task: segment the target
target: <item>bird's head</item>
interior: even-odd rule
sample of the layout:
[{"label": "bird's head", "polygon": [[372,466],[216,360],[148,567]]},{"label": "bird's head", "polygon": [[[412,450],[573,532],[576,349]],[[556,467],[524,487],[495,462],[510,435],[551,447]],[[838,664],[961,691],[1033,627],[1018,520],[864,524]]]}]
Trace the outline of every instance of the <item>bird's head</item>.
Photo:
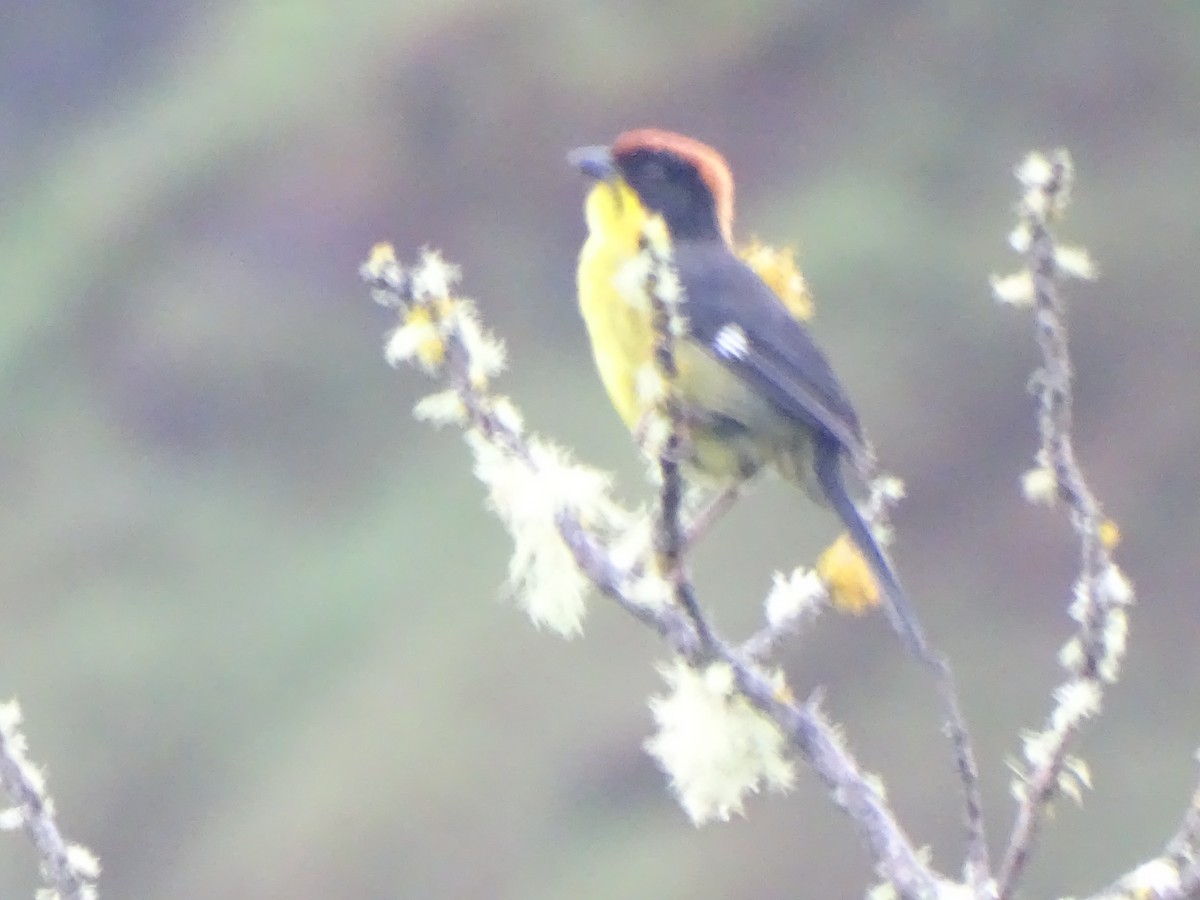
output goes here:
[{"label": "bird's head", "polygon": [[674,240],[717,238],[730,242],[733,214],[733,181],[728,164],[718,152],[697,140],[668,131],[645,128],[623,132],[610,146],[581,147],[568,154],[569,162],[590,178],[610,187],[610,195],[604,198],[613,208],[605,210],[609,214],[640,212],[623,209],[630,199],[635,199],[645,209],[661,215]]}]

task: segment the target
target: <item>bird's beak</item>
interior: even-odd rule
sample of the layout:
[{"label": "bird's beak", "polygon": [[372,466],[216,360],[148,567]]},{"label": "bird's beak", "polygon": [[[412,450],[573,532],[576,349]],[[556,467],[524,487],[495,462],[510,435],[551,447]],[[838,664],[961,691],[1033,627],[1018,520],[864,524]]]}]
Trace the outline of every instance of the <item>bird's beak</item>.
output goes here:
[{"label": "bird's beak", "polygon": [[610,150],[607,146],[598,145],[577,148],[569,152],[567,156],[567,162],[587,177],[600,181],[609,181],[618,177],[619,173]]}]

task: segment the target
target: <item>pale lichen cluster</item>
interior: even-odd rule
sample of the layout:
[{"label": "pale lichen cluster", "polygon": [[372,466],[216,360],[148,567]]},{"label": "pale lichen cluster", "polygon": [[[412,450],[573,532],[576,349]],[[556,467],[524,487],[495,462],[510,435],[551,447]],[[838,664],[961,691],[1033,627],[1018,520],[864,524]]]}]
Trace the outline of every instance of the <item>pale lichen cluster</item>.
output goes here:
[{"label": "pale lichen cluster", "polygon": [[611,528],[630,518],[610,498],[608,475],[574,461],[567,450],[525,431],[524,420],[510,399],[492,390],[493,379],[505,369],[506,356],[503,344],[481,324],[474,304],[456,292],[460,271],[433,251],[425,251],[416,265],[404,270],[389,245],[379,244],[363,267],[363,275],[372,285],[377,303],[395,309],[400,320],[387,339],[385,354],[391,365],[412,364],[431,376],[449,381],[451,387],[423,398],[414,409],[417,417],[438,426],[459,425],[474,457],[476,476],[489,490],[489,504],[514,538],[514,553],[510,560],[508,584],[514,597],[535,624],[570,638],[581,633],[591,582],[560,535],[560,516],[567,515],[590,527]]},{"label": "pale lichen cluster", "polygon": [[475,474],[489,489],[489,504],[515,541],[510,561],[508,582],[512,592],[537,627],[546,627],[568,638],[581,633],[591,584],[558,533],[559,510],[570,510],[584,520],[599,516],[607,520],[615,518],[615,510],[610,507],[608,478],[598,471],[576,463],[558,446],[533,439],[527,444],[528,458],[517,457],[476,433],[468,432],[467,441],[475,456]]},{"label": "pale lichen cluster", "polygon": [[805,619],[818,613],[830,597],[826,584],[813,569],[798,567],[788,574],[774,572],[772,585],[765,602],[766,620],[769,627],[780,632],[786,631]]},{"label": "pale lichen cluster", "polygon": [[785,792],[794,783],[795,767],[788,757],[787,738],[778,726],[752,706],[737,688],[733,668],[721,661],[696,668],[677,658],[658,667],[669,689],[664,695],[651,698],[650,705],[657,729],[645,746],[668,775],[685,811],[697,826],[711,819],[728,819],[732,813],[743,814],[745,797],[764,788]]}]

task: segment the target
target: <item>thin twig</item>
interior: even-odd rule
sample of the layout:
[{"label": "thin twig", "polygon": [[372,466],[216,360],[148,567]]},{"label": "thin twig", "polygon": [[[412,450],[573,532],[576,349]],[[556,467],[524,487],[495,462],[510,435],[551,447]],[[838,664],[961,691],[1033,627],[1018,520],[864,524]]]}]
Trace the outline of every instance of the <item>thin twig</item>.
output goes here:
[{"label": "thin twig", "polygon": [[[978,766],[972,740],[962,708],[952,668],[947,659],[930,647],[921,658],[931,673],[946,719],[944,730],[951,742],[963,800],[964,823],[966,830],[966,851],[963,874],[965,882],[973,887],[977,897],[987,898],[995,895],[985,824]],[[868,498],[861,511],[869,526],[890,528],[889,515],[891,506],[903,496],[903,484],[896,479],[879,473],[873,448],[868,444],[862,459],[857,462],[859,474],[865,479],[870,487]]]},{"label": "thin twig", "polygon": [[688,439],[678,384],[678,369],[675,348],[677,334],[682,332],[683,324],[680,306],[686,304],[686,298],[675,274],[669,252],[658,248],[655,241],[643,238],[642,249],[651,262],[646,281],[646,287],[651,306],[654,332],[654,364],[663,382],[662,414],[667,433],[657,456],[661,482],[658,524],[655,535],[661,570],[672,585],[675,601],[686,613],[695,629],[702,653],[709,653],[714,643],[711,626],[699,604],[691,578],[685,567],[684,555],[687,545],[681,520],[684,490],[681,462]]},{"label": "thin twig", "polygon": [[59,897],[75,900],[95,900],[97,894],[95,884],[100,867],[94,856],[83,847],[69,843],[62,834],[57,824],[52,802],[46,794],[42,774],[26,759],[24,735],[18,730],[21,716],[15,701],[0,705],[0,786],[15,804],[12,813],[19,817],[19,822],[34,844],[41,860],[43,877]]},{"label": "thin twig", "polygon": [[822,586],[820,595],[812,597],[780,621],[770,621],[742,642],[739,649],[747,658],[760,661],[766,660],[778,644],[786,638],[795,635],[811,626],[830,605],[828,594]]},{"label": "thin twig", "polygon": [[984,820],[982,794],[979,782],[979,773],[972,742],[961,707],[952,669],[944,659],[939,658],[932,675],[947,716],[945,728],[954,750],[957,771],[963,795],[965,823],[967,831],[967,851],[964,869],[964,880],[975,888],[977,898],[995,897],[995,885],[993,881]]},{"label": "thin twig", "polygon": [[683,552],[689,552],[717,521],[727,513],[739,499],[743,489],[741,484],[735,483],[726,486],[696,510],[688,522],[685,535]]},{"label": "thin twig", "polygon": [[1028,297],[1035,305],[1036,338],[1043,362],[1033,381],[1038,398],[1040,447],[1033,479],[1027,476],[1027,495],[1035,496],[1028,486],[1044,479],[1069,509],[1072,526],[1080,540],[1080,568],[1072,614],[1078,620],[1077,653],[1063,659],[1072,677],[1056,691],[1056,705],[1043,732],[1027,739],[1026,756],[1031,766],[1020,787],[1019,805],[999,877],[1001,900],[1012,898],[1026,869],[1049,802],[1060,792],[1068,761],[1067,746],[1086,718],[1097,711],[1105,683],[1115,680],[1123,639],[1110,645],[1108,632],[1115,621],[1115,607],[1130,600],[1115,593],[1106,579],[1117,573],[1101,538],[1102,512],[1075,456],[1072,437],[1072,376],[1064,308],[1058,284],[1065,277],[1090,277],[1090,265],[1082,251],[1060,247],[1048,227],[1062,212],[1069,196],[1072,174],[1069,156],[1061,149],[1048,158],[1033,153],[1017,173],[1025,188],[1012,244],[1024,257],[1027,270],[1004,282],[996,282],[996,293],[1001,299],[1024,302],[1026,298],[1018,289],[1007,295],[1003,285],[1028,285]]},{"label": "thin twig", "polygon": [[843,744],[835,726],[826,719],[815,704],[800,704],[779,699],[770,681],[726,647],[720,647],[720,657],[733,666],[740,690],[762,712],[778,724],[789,737],[791,743],[826,785],[835,803],[849,815],[872,853],[879,871],[897,890],[902,897],[927,899],[954,893],[949,883],[936,875],[922,859],[894,817],[874,779],[864,774]]}]

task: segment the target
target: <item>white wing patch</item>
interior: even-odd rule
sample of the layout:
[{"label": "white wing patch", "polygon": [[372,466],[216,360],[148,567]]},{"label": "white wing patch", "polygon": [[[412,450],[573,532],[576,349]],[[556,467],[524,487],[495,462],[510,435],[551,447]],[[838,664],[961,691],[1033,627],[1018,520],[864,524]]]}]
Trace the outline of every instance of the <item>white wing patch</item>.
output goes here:
[{"label": "white wing patch", "polygon": [[750,348],[748,337],[743,329],[735,323],[727,323],[718,330],[712,341],[712,347],[719,357],[736,360],[745,358]]}]

